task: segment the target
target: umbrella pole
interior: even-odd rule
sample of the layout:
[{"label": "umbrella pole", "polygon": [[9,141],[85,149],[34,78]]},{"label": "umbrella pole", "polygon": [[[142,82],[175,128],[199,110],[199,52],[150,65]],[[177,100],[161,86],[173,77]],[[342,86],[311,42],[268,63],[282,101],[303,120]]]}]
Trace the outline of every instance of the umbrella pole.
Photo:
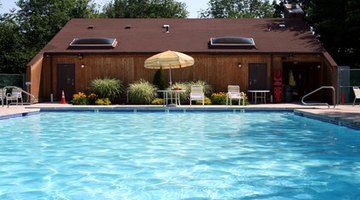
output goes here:
[{"label": "umbrella pole", "polygon": [[170,64],[169,73],[170,79],[169,77],[170,88],[172,85],[172,77],[171,70],[171,66]]}]

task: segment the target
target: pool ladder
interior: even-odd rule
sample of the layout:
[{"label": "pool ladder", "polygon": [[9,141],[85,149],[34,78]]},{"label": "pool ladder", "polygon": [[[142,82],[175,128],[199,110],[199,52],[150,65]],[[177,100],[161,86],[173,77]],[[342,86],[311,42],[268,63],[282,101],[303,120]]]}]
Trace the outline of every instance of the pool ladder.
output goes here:
[{"label": "pool ladder", "polygon": [[307,94],[302,97],[301,101],[303,105],[324,105],[328,106],[329,109],[330,107],[331,106],[327,103],[305,103],[304,99],[309,96],[323,89],[331,89],[333,92],[333,97],[334,107],[333,107],[334,109],[336,105],[335,92],[335,88],[332,86],[323,86]]}]

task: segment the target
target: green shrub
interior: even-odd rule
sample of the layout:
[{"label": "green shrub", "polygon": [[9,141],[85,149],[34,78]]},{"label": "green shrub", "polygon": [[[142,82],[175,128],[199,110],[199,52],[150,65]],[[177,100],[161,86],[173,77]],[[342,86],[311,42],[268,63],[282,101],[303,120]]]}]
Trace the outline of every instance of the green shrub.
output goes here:
[{"label": "green shrub", "polygon": [[212,104],[217,105],[225,105],[226,103],[227,94],[224,92],[221,92],[217,93],[213,93],[210,98],[211,98]]},{"label": "green shrub", "polygon": [[112,101],[115,101],[119,99],[124,90],[124,87],[121,81],[117,79],[103,78],[105,79],[96,79],[91,82],[90,90],[91,92],[96,94],[100,98],[108,98]]},{"label": "green shrub", "polygon": [[90,104],[88,102],[88,100],[85,94],[81,92],[77,92],[79,93],[73,95],[72,104],[75,105],[86,105]]},{"label": "green shrub", "polygon": [[162,68],[161,68],[157,70],[154,76],[153,84],[160,90],[164,90],[165,89],[167,84],[166,83],[163,77]]},{"label": "green shrub", "polygon": [[164,99],[160,98],[156,98],[150,103],[153,105],[163,105],[164,103]]},{"label": "green shrub", "polygon": [[[204,105],[211,105],[212,103],[210,99],[211,98],[205,97],[204,101]],[[196,103],[196,105],[202,105],[202,101],[201,100],[197,100]]]},{"label": "green shrub", "polygon": [[157,96],[157,88],[153,85],[147,81],[143,80],[140,80],[136,82],[129,85],[128,92],[129,98],[129,102],[135,104],[150,104]]},{"label": "green shrub", "polygon": [[95,103],[97,105],[110,105],[111,104],[111,100],[110,102],[109,98],[100,98],[96,100]]},{"label": "green shrub", "polygon": [[245,105],[249,105],[249,102],[247,94],[243,92],[240,93],[244,96],[245,101]]}]

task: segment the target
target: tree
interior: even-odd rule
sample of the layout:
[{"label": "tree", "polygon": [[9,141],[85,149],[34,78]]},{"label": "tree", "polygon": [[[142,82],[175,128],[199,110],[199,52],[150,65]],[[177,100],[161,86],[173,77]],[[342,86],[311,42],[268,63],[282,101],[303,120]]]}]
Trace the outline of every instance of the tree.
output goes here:
[{"label": "tree", "polygon": [[21,32],[25,33],[30,45],[34,47],[39,50],[72,18],[87,18],[96,16],[95,5],[91,0],[19,0],[16,4],[21,9],[17,12],[18,22],[21,28]]},{"label": "tree", "polygon": [[25,73],[26,64],[35,52],[34,48],[28,48],[26,45],[26,39],[22,33],[21,34],[20,27],[14,19],[14,14],[5,14],[3,18],[0,21],[0,52],[2,52],[0,55],[0,73]]},{"label": "tree", "polygon": [[0,56],[0,73],[25,73],[26,67],[26,63],[30,61],[33,56],[48,42],[71,18],[88,18],[97,17],[96,4],[91,2],[93,0],[18,0],[16,3],[20,9],[16,12],[15,10],[0,17],[0,49],[2,53]]},{"label": "tree", "polygon": [[110,18],[183,18],[187,17],[188,13],[186,9],[186,4],[184,3],[178,2],[174,0],[114,0],[104,6],[103,13],[104,16]]},{"label": "tree", "polygon": [[209,4],[209,8],[206,10],[201,12],[201,17],[204,18],[210,17],[213,18],[257,18],[272,17],[274,13],[274,7],[270,4],[268,0],[263,0],[265,1],[259,0],[210,0],[208,4]]},{"label": "tree", "polygon": [[334,58],[339,65],[360,65],[360,2],[357,0],[313,0],[308,3],[308,8],[306,9],[307,15],[307,19],[314,28],[316,34],[325,47]]},{"label": "tree", "polygon": [[279,18],[283,17],[284,11],[284,6],[285,2],[283,0],[278,3],[276,3],[276,0],[275,2],[274,0],[272,5],[274,9],[274,12],[273,17],[275,18]]}]

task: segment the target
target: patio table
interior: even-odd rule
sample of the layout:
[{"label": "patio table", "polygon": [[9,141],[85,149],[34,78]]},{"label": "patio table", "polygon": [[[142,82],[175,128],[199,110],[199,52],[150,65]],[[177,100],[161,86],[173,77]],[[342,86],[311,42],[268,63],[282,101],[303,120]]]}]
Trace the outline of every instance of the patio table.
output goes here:
[{"label": "patio table", "polygon": [[248,92],[252,94],[252,102],[253,100],[256,105],[257,103],[257,99],[259,99],[259,100],[264,102],[266,105],[266,94],[270,92],[270,90],[248,90]]},{"label": "patio table", "polygon": [[[163,97],[164,101],[163,105],[164,107],[167,106],[174,105],[174,106],[178,105],[182,105],[180,103],[180,94],[185,92],[185,90],[157,90],[157,92],[163,93]],[[170,103],[169,105],[169,101],[170,99]],[[174,102],[175,100],[175,104]]]}]

